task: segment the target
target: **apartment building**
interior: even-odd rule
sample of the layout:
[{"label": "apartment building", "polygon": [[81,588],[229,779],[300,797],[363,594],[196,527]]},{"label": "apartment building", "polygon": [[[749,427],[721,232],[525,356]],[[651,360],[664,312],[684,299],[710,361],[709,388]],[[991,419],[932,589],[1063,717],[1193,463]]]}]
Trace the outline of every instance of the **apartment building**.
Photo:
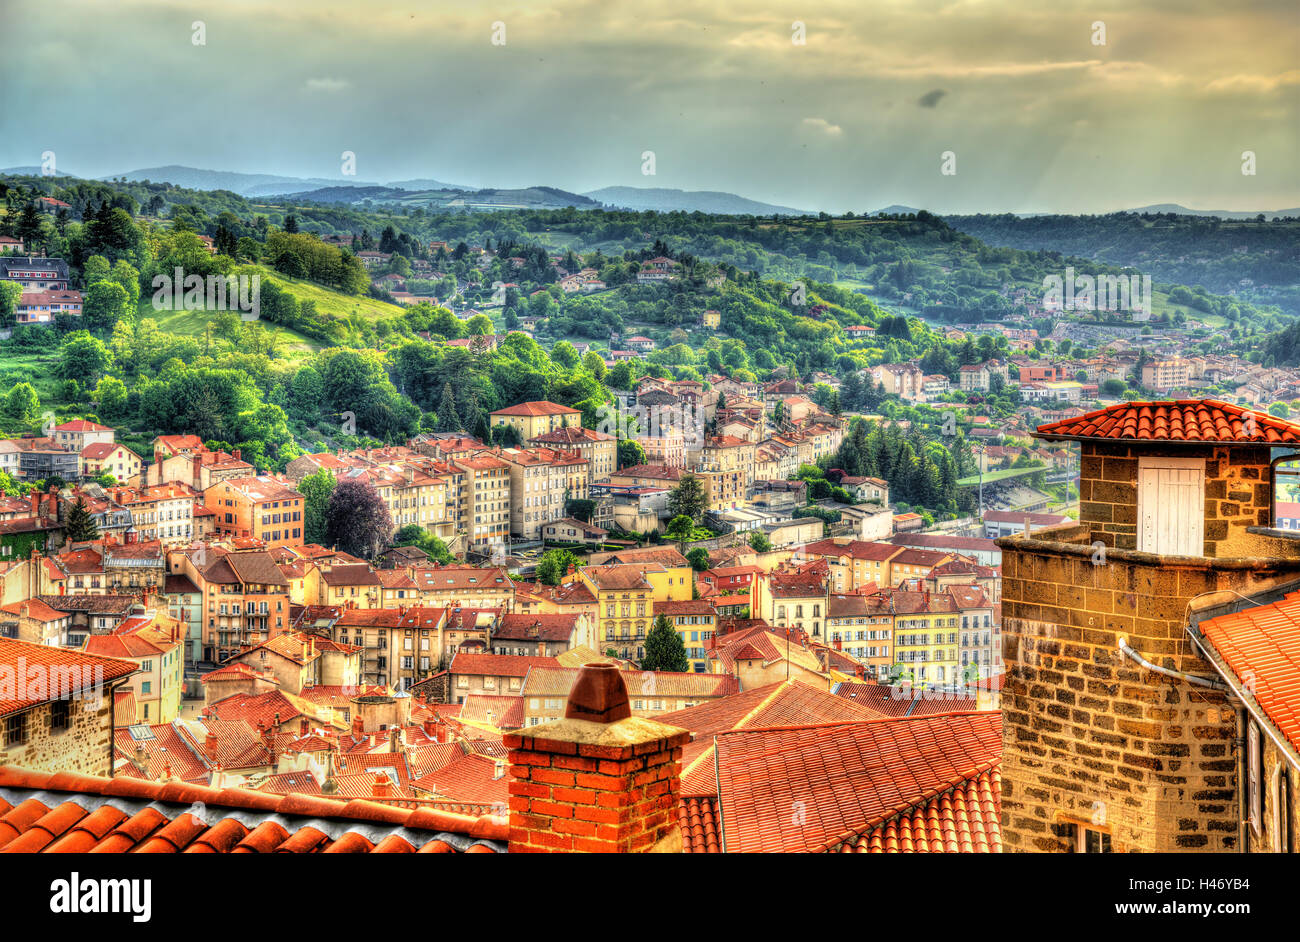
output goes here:
[{"label": "apartment building", "polygon": [[468,552],[489,555],[502,549],[508,541],[510,530],[511,464],[489,451],[454,457],[451,463],[462,472],[459,532],[464,534]]},{"label": "apartment building", "polygon": [[528,540],[540,539],[542,526],[566,517],[568,500],[586,499],[589,492],[589,461],[576,452],[561,452],[543,446],[529,449],[506,448],[499,451],[499,457],[508,463],[510,531],[512,535]]},{"label": "apartment building", "polygon": [[604,481],[617,469],[617,440],[614,436],[574,424],[558,428],[546,433],[528,438],[527,443],[530,447],[552,449],[559,452],[575,452],[588,462],[588,477],[590,482]]},{"label": "apartment building", "polygon": [[233,537],[252,538],[273,545],[300,546],[304,545],[303,530],[304,501],[302,495],[285,484],[269,476],[239,477],[218,482],[203,492],[204,504],[215,513],[217,532]]},{"label": "apartment building", "polygon": [[579,410],[546,401],[529,401],[490,412],[490,423],[493,427],[507,425],[515,429],[522,443],[561,428],[578,426],[581,422],[581,414]]}]

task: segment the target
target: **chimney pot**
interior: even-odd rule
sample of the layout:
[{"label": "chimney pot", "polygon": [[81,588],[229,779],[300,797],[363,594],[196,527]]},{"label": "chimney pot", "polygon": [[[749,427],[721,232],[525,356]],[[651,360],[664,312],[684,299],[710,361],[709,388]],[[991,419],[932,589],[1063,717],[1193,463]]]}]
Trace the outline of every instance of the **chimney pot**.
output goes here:
[{"label": "chimney pot", "polygon": [[579,719],[608,724],[632,716],[626,686],[620,673],[615,665],[606,663],[596,663],[583,666],[569,695],[565,715],[566,719]]}]

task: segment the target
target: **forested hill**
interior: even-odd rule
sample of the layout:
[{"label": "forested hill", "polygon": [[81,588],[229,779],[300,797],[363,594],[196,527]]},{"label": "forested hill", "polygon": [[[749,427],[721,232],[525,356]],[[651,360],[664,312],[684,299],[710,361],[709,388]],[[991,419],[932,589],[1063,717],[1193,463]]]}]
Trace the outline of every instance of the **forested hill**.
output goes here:
[{"label": "forested hill", "polygon": [[1287,312],[1300,315],[1300,218],[1267,219],[1263,216],[1238,220],[1167,213],[1119,213],[1093,216],[1048,215],[1023,218],[1009,214],[944,217],[950,225],[991,245],[1035,251],[1054,251],[1116,265],[1131,266],[1159,281],[1187,285],[1261,304],[1276,304]]}]

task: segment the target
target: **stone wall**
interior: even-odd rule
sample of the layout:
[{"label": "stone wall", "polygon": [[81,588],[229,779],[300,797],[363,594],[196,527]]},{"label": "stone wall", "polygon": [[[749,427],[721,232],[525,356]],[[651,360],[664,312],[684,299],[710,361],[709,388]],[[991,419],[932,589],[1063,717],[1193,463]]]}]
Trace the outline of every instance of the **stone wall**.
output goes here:
[{"label": "stone wall", "polygon": [[[0,764],[10,764],[26,769],[45,772],[71,771],[91,775],[107,776],[112,774],[110,763],[111,713],[111,694],[106,691],[102,700],[71,698],[68,729],[53,732],[50,727],[51,703],[42,704],[27,711],[27,739],[25,743],[7,748],[3,746],[3,726],[0,725]],[[1,724],[8,718],[0,718]]]},{"label": "stone wall", "polygon": [[[1250,526],[1268,526],[1271,508],[1270,453],[1269,447],[1221,447],[1197,445],[1170,449],[1170,456],[1202,459],[1206,461],[1205,490],[1204,555],[1213,557],[1254,555],[1260,552],[1261,542],[1245,530]],[[1103,542],[1107,547],[1137,549],[1138,519],[1137,501],[1139,457],[1151,454],[1150,446],[1132,446],[1084,441],[1081,446],[1080,491],[1080,521],[1089,525],[1089,542]]]},{"label": "stone wall", "polygon": [[[1200,658],[1185,631],[1188,601],[1227,588],[1247,594],[1300,579],[1294,546],[1274,547],[1274,553],[1291,559],[1228,561],[1203,566],[1170,564],[1169,559],[1115,549],[1099,558],[1081,538],[1090,530],[1087,524],[1055,532],[1080,539],[1076,546],[1053,541],[1053,530],[998,540],[1003,550],[1004,657],[1008,671],[1002,700],[1004,724],[1002,831],[1006,851],[1068,851],[1073,822],[1092,822],[1111,834],[1115,851],[1228,851],[1237,850],[1238,795],[1235,750],[1236,714],[1222,694],[1144,669],[1118,651],[1120,637],[1154,664],[1204,676],[1214,675],[1211,666]],[[1111,461],[1106,457],[1099,472],[1104,476]]]}]

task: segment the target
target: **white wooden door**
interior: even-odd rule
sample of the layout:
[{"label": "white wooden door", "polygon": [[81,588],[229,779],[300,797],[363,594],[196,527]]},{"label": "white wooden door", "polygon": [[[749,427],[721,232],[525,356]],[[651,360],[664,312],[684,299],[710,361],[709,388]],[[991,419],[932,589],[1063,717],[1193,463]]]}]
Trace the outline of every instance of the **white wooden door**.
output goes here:
[{"label": "white wooden door", "polygon": [[1138,506],[1138,550],[1164,555],[1201,556],[1204,552],[1204,462],[1192,459],[1153,459],[1142,459],[1139,468]]}]

